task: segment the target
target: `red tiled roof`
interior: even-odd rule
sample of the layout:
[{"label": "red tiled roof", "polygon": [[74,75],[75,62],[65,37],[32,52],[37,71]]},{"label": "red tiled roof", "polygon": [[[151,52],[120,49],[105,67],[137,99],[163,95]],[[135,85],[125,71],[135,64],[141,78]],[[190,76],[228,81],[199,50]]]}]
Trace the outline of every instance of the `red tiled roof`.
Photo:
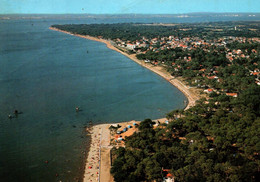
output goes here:
[{"label": "red tiled roof", "polygon": [[173,175],[169,173],[165,176],[169,177],[173,177]]},{"label": "red tiled roof", "polygon": [[206,71],[206,69],[201,69],[198,71],[202,72]]},{"label": "red tiled roof", "polygon": [[163,169],[163,171],[167,171],[166,172],[170,171],[170,169]]},{"label": "red tiled roof", "polygon": [[232,96],[233,97],[237,96],[237,93],[226,93],[227,96]]},{"label": "red tiled roof", "polygon": [[217,77],[215,76],[207,76],[208,79],[215,79]]}]

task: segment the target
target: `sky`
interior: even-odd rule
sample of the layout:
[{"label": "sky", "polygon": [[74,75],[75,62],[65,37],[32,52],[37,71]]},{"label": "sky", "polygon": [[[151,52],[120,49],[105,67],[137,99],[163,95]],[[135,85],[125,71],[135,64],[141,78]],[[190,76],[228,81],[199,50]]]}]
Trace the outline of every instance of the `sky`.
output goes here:
[{"label": "sky", "polygon": [[130,13],[143,14],[178,14],[198,12],[232,12],[236,13],[243,12],[249,12],[260,13],[260,0],[0,0],[0,14],[80,14],[84,13],[95,14],[126,14]]}]

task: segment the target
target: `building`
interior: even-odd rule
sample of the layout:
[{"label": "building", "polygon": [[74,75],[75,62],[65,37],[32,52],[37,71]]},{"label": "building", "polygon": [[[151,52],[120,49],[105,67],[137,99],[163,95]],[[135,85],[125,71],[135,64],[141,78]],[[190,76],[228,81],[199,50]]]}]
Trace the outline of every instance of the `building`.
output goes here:
[{"label": "building", "polygon": [[137,46],[134,44],[128,43],[127,46],[127,48],[132,50]]},{"label": "building", "polygon": [[236,93],[226,93],[227,96],[237,97],[239,95]]}]

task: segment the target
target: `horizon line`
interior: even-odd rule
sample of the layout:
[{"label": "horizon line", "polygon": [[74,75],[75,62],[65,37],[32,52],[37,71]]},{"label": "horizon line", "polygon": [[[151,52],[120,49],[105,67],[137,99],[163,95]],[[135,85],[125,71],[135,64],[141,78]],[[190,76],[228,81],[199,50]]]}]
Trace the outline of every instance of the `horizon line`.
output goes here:
[{"label": "horizon line", "polygon": [[188,13],[0,13],[0,15],[175,15],[192,14],[260,14],[260,12],[190,12]]}]

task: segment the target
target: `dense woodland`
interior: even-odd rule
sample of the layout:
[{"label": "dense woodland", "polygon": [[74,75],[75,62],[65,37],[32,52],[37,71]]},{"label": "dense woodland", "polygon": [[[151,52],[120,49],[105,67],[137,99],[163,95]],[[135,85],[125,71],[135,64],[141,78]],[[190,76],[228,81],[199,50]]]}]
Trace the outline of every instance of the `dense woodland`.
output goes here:
[{"label": "dense woodland", "polygon": [[[173,76],[181,76],[192,86],[200,88],[214,88],[208,99],[200,99],[195,106],[187,110],[175,110],[167,114],[169,124],[161,124],[154,128],[154,122],[148,118],[139,124],[139,131],[125,140],[125,147],[111,149],[116,158],[113,162],[111,171],[116,182],[162,181],[168,172],[174,176],[175,181],[210,181],[214,182],[225,181],[229,182],[248,181],[260,181],[260,163],[259,159],[260,145],[260,86],[256,84],[257,75],[251,75],[254,70],[260,70],[260,44],[255,42],[243,42],[234,41],[223,47],[213,45],[207,48],[199,46],[195,49],[174,48],[155,51],[149,50],[136,56],[142,60],[156,61],[165,66]],[[172,35],[180,37],[202,37],[206,40],[224,36],[243,37],[260,37],[259,30],[259,22],[219,22],[215,23],[187,24],[179,24],[172,26],[164,26],[136,24],[124,24],[74,25],[54,25],[58,28],[75,33],[99,36],[108,39],[136,40],[144,36],[148,38],[161,37]],[[238,49],[242,50],[246,57],[238,57],[233,61],[227,60],[227,52]],[[234,92],[239,94],[237,98],[227,96],[225,92]],[[235,31],[230,27],[238,26],[240,31]],[[216,29],[223,29],[223,31],[212,31],[212,26]],[[212,76],[217,76],[218,79],[208,79]],[[257,29],[257,31],[252,31],[248,29]],[[186,61],[189,56],[191,61]]]},{"label": "dense woodland", "polygon": [[[140,54],[136,56],[140,59],[146,59],[160,61],[164,61],[164,64],[168,65],[167,68],[170,73],[175,76],[180,76],[185,77],[189,85],[204,88],[208,88],[209,86],[218,90],[224,90],[227,92],[234,92],[239,93],[246,88],[251,84],[255,85],[255,77],[250,75],[250,70],[260,69],[260,58],[259,54],[260,50],[260,44],[258,43],[253,44],[245,43],[233,43],[226,46],[228,47],[237,49],[241,48],[243,50],[244,47],[248,47],[247,52],[249,52],[249,58],[239,58],[231,63],[226,57],[226,53],[223,48],[215,47],[213,46],[209,48],[209,51],[206,51],[201,48],[198,48],[194,50],[184,50],[180,48],[172,49],[168,49],[160,51],[155,52],[149,51],[145,54]],[[215,75],[220,79],[207,79],[207,76],[212,76]],[[186,61],[182,58],[189,57],[193,60],[191,61]],[[254,49],[258,51],[258,54],[252,53],[251,50]]]},{"label": "dense woodland", "polygon": [[166,175],[162,169],[169,169],[177,181],[231,181],[235,182],[240,181],[259,181],[259,157],[260,143],[259,139],[260,129],[260,91],[259,86],[252,85],[240,95],[237,99],[222,95],[214,98],[207,103],[202,100],[198,102],[196,106],[186,111],[180,110],[175,110],[166,116],[173,121],[167,125],[163,124],[155,129],[152,126],[153,122],[149,119],[143,121],[140,125],[139,132],[126,139],[126,148],[120,148],[115,151],[117,158],[114,162],[111,171],[116,181],[161,181]]},{"label": "dense woodland", "polygon": [[[113,40],[118,38],[122,40],[127,40],[132,41],[140,39],[144,36],[144,37],[148,38],[173,36],[182,37],[203,37],[206,39],[213,39],[218,37],[229,36],[231,35],[237,37],[243,36],[244,37],[260,37],[259,25],[260,27],[260,22],[225,22],[203,23],[197,23],[175,24],[169,24],[169,26],[164,26],[160,24],[139,24],[129,23],[107,24],[78,24],[56,25],[52,25],[54,27],[74,33],[78,34],[94,36],[96,37],[101,36],[105,39],[109,39]],[[239,31],[235,31],[234,29],[235,25]]]}]

